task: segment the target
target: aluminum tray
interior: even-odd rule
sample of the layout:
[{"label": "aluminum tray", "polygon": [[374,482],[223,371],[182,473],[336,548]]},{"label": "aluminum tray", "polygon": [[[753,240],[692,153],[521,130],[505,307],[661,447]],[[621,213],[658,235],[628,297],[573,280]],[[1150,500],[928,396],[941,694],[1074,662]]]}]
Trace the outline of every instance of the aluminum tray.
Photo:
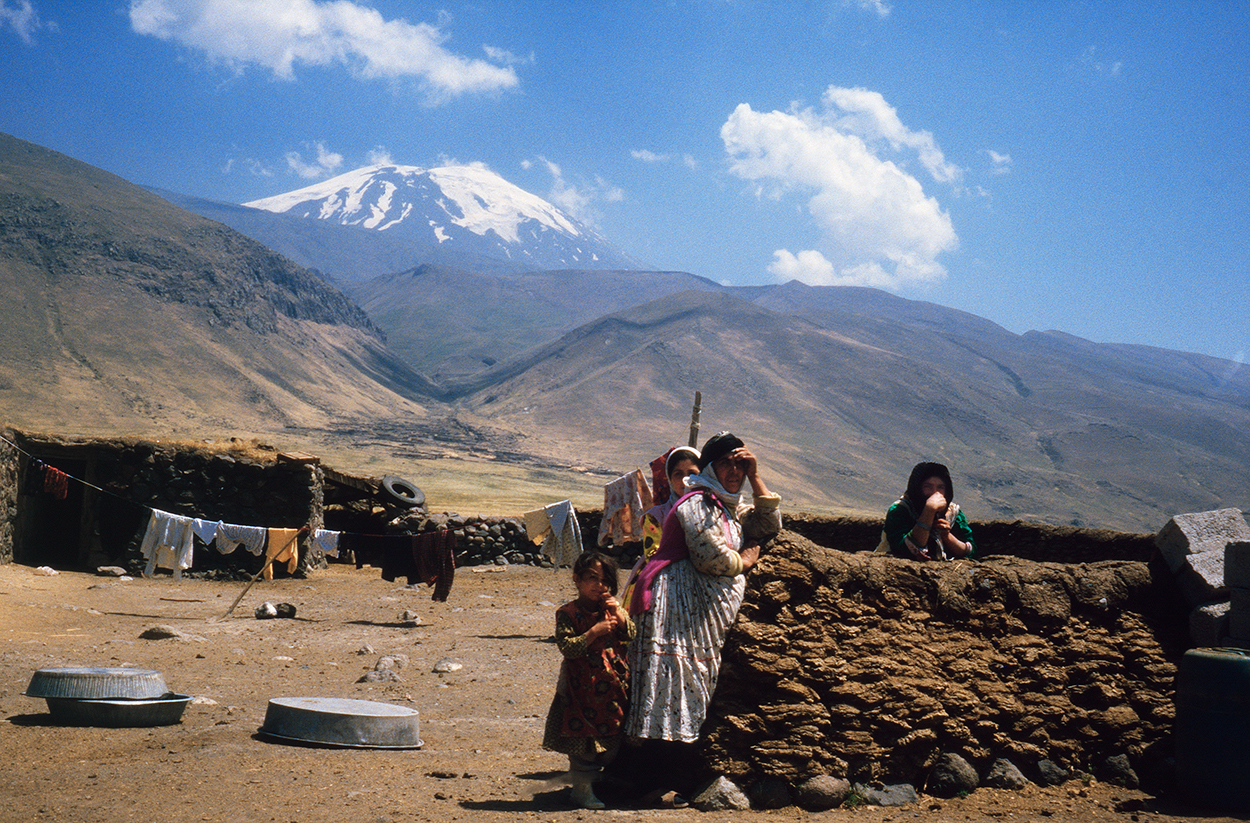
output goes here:
[{"label": "aluminum tray", "polygon": [[54,718],[66,724],[107,727],[146,727],[178,724],[186,707],[193,697],[171,693],[158,698],[138,700],[132,699],[93,699],[47,698],[48,709]]},{"label": "aluminum tray", "polygon": [[419,712],[414,709],[387,703],[350,699],[307,697],[272,698],[268,704],[264,725],[258,730],[262,735],[282,741],[336,747],[402,749],[420,748],[423,744],[419,736]]},{"label": "aluminum tray", "polygon": [[99,699],[134,699],[141,700],[158,698],[170,693],[160,672],[152,670],[115,667],[67,667],[42,669],[35,671],[24,695],[32,697],[43,698]]}]

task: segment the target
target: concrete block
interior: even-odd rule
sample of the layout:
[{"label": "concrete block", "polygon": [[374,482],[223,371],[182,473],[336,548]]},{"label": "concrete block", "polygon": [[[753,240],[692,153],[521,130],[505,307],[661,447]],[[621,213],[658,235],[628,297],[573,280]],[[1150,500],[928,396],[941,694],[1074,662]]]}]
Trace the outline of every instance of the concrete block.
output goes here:
[{"label": "concrete block", "polygon": [[1235,541],[1229,543],[1225,549],[1224,578],[1225,585],[1231,588],[1241,588],[1250,589],[1250,541]]},{"label": "concrete block", "polygon": [[1227,601],[1202,605],[1192,610],[1189,617],[1189,626],[1192,644],[1196,647],[1208,648],[1221,646],[1221,638],[1228,634],[1230,605]]},{"label": "concrete block", "polygon": [[1218,510],[1177,515],[1170,519],[1155,537],[1155,543],[1173,573],[1181,571],[1190,555],[1213,551],[1223,552],[1229,542],[1250,541],[1250,527],[1239,509],[1227,508]]},{"label": "concrete block", "polygon": [[1227,600],[1229,595],[1224,582],[1224,552],[1221,550],[1189,555],[1176,578],[1184,598],[1191,608],[1207,603]]}]

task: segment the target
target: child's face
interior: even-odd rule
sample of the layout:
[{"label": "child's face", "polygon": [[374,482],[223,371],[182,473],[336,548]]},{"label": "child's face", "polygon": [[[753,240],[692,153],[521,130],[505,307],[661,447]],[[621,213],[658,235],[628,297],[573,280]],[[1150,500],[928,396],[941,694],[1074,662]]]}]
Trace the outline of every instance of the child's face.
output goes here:
[{"label": "child's face", "polygon": [[596,563],[587,569],[579,576],[575,577],[576,586],[580,597],[591,602],[602,602],[609,594],[608,586],[604,583],[602,564]]}]

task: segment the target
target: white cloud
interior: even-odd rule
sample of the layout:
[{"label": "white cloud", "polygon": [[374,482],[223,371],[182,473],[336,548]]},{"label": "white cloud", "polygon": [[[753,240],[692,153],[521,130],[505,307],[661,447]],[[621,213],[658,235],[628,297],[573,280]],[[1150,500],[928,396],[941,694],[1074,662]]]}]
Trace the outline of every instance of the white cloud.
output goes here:
[{"label": "white cloud", "polygon": [[311,144],[305,144],[316,151],[316,160],[312,162],[305,162],[298,151],[286,152],[285,157],[289,169],[303,179],[316,179],[332,175],[343,163],[343,156],[329,151],[323,141],[317,141]]},{"label": "white cloud", "polygon": [[32,3],[28,0],[16,0],[11,6],[8,0],[0,0],[0,30],[11,28],[18,37],[28,45],[34,45],[34,34],[38,31],[44,29],[51,31],[57,31],[56,23],[43,21]]},{"label": "white cloud", "polygon": [[846,88],[830,86],[821,98],[827,110],[834,106],[844,113],[833,122],[840,130],[858,135],[868,141],[886,140],[895,151],[905,147],[915,151],[924,167],[937,182],[956,182],[963,172],[960,168],[946,162],[929,131],[914,132],[904,127],[895,109],[888,105],[880,93],[861,88]]},{"label": "white cloud", "polygon": [[680,162],[688,168],[692,170],[698,168],[698,162],[691,154],[684,154],[679,157],[666,153],[658,153],[645,149],[635,149],[630,152],[632,158],[642,162],[655,164],[662,163],[666,163],[676,160]]},{"label": "white cloud", "polygon": [[382,146],[378,146],[367,153],[367,158],[370,165],[395,165],[390,152]]},{"label": "white cloud", "polygon": [[644,149],[637,149],[630,152],[632,158],[647,163],[656,163],[665,162],[670,159],[670,155],[666,154],[660,154]]},{"label": "white cloud", "polygon": [[721,133],[733,174],[756,184],[759,195],[779,199],[798,193],[807,198],[804,206],[821,233],[818,248],[799,251],[777,250],[769,269],[777,277],[806,279],[810,282],[867,285],[898,290],[909,284],[939,282],[946,273],[937,256],[959,246],[950,218],[935,198],[926,195],[919,181],[886,155],[915,156],[935,180],[954,184],[962,170],[946,162],[930,133],[908,131],[877,92],[831,87],[823,97],[824,109],[758,112],[741,103],[722,126]]},{"label": "white cloud", "polygon": [[[410,23],[401,18],[386,20],[376,9],[348,0],[130,0],[129,17],[133,31],[204,51],[210,60],[240,71],[251,64],[265,67],[282,79],[293,79],[295,65],[324,66],[342,65],[361,78],[415,78],[422,83],[433,102],[461,94],[502,90],[518,85],[513,68],[452,53],[442,46],[446,39],[440,24]],[[503,51],[491,49],[486,54],[503,55]]]},{"label": "white cloud", "polygon": [[[544,165],[552,177],[552,184],[547,199],[580,222],[593,228],[597,228],[602,216],[597,206],[601,203],[614,203],[624,200],[625,194],[624,190],[597,176],[591,181],[578,184],[571,183],[565,178],[560,165],[540,156],[537,160]],[[529,168],[529,161],[522,161],[522,167]]]},{"label": "white cloud", "polygon": [[843,0],[844,6],[853,6],[861,10],[875,13],[880,17],[884,17],[888,16],[891,10],[891,6],[883,0]]},{"label": "white cloud", "polygon": [[1095,72],[1099,74],[1107,74],[1111,76],[1118,76],[1121,72],[1123,65],[1123,61],[1119,61],[1105,62],[1098,58],[1098,51],[1096,46],[1091,45],[1084,50],[1080,58],[1081,63]]},{"label": "white cloud", "polygon": [[993,174],[1005,174],[1010,172],[1012,165],[1012,157],[1008,154],[1000,153],[990,149],[985,150],[991,161],[991,170]]}]

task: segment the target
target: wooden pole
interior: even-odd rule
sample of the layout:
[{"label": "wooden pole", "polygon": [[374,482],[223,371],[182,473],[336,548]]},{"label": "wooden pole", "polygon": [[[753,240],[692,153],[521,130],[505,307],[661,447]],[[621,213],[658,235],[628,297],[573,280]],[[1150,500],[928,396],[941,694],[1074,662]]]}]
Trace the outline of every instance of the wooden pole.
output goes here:
[{"label": "wooden pole", "polygon": [[699,421],[701,409],[701,392],[696,390],[694,401],[689,432],[689,441],[688,445],[692,448],[697,448],[698,436],[700,425]]},{"label": "wooden pole", "polygon": [[216,622],[228,618],[251,588],[275,560],[280,555],[294,542],[298,539],[299,531],[289,540],[276,552],[266,552],[267,556],[264,564],[260,570],[254,575],[239,595],[223,615],[219,618],[210,618],[208,622]]}]

